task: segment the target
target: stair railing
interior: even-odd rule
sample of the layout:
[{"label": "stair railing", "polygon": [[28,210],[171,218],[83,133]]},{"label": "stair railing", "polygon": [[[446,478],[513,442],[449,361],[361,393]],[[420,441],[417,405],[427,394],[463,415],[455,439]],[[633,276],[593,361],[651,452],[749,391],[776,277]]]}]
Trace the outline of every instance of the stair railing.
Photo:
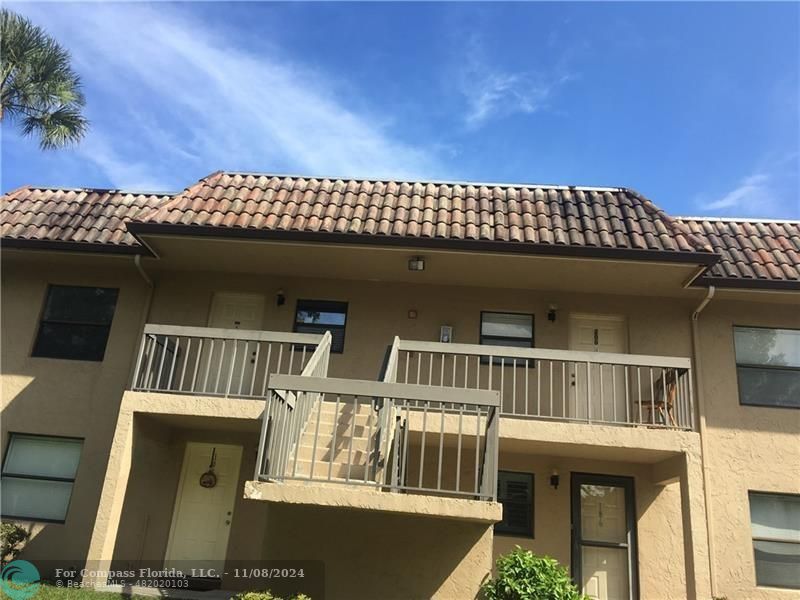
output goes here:
[{"label": "stair railing", "polygon": [[[273,445],[266,443],[258,462],[261,468],[256,478],[263,480],[290,480],[371,487],[375,489],[493,501],[496,497],[498,437],[499,391],[471,390],[359,380],[283,375],[270,377],[269,388],[297,395],[293,414],[308,414],[306,429],[291,464],[287,464],[288,446],[276,420],[274,439],[278,441]],[[377,399],[397,413],[394,420],[386,429],[397,432],[391,440],[393,451],[384,465],[378,464],[378,456],[374,453],[377,418],[373,407]],[[272,462],[265,460],[264,453],[277,452]],[[300,428],[291,429],[291,413],[287,420],[289,429],[297,436]],[[299,405],[304,403],[316,408],[301,412]],[[272,410],[282,407],[279,401],[273,403]],[[273,422],[270,414],[265,421]]]},{"label": "stair railing", "polygon": [[[255,476],[262,479],[282,479],[285,474],[290,457],[297,452],[299,442],[307,425],[310,416],[321,397],[319,394],[299,393],[292,390],[277,389],[269,385],[265,408],[262,418],[262,427],[259,445],[259,450]],[[306,377],[323,378],[327,376],[332,338],[328,330],[323,336],[311,357],[306,364],[299,376]]]}]

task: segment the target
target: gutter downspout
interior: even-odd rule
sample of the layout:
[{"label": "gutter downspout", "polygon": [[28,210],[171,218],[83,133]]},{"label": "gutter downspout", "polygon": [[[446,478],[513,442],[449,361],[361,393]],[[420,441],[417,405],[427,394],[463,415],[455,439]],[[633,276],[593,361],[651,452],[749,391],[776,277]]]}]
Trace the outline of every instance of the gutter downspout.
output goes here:
[{"label": "gutter downspout", "polygon": [[708,455],[703,383],[699,334],[699,316],[715,295],[715,286],[709,286],[705,297],[693,312],[691,316],[691,324],[692,342],[695,372],[695,387],[696,391],[701,453],[701,465],[703,478],[704,500],[706,524],[710,585],[712,597],[717,597],[717,585],[714,564],[712,507],[709,498],[709,477],[706,459]]},{"label": "gutter downspout", "polygon": [[[134,264],[138,272],[148,287],[147,297],[145,301],[139,328],[140,336],[143,331],[150,315],[150,311],[154,293],[154,285],[153,281],[144,269],[141,263],[141,255],[134,255]],[[134,350],[133,358],[129,374],[128,381],[132,383],[139,350],[138,345]]]}]

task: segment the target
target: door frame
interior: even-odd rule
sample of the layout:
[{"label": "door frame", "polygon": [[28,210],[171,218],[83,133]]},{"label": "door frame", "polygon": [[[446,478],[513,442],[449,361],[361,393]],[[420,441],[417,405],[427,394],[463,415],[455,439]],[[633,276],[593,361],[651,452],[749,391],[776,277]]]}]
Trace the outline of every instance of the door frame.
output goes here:
[{"label": "door frame", "polygon": [[[568,314],[568,335],[567,346],[570,351],[576,351],[576,335],[577,329],[576,324],[582,321],[596,321],[619,324],[621,331],[622,348],[617,352],[623,354],[628,353],[629,343],[629,330],[626,316],[621,314],[604,314],[576,313]],[[594,417],[590,418],[589,409],[584,417],[577,417],[587,402],[579,399],[581,395],[585,397],[586,394],[580,394],[578,383],[581,373],[577,362],[571,362],[569,369],[569,382],[567,410],[570,418],[582,421],[599,421],[603,422],[607,419]],[[588,353],[591,351],[581,350],[579,352]],[[612,397],[612,402],[616,403],[617,399]],[[588,385],[584,381],[584,386]],[[584,388],[584,392],[589,388]],[[579,410],[579,401],[581,410]],[[601,411],[600,416],[603,416]]]},{"label": "door frame", "polygon": [[590,320],[612,322],[621,323],[623,330],[622,338],[624,343],[624,347],[621,353],[628,353],[629,341],[629,330],[626,316],[622,314],[601,314],[573,312],[568,314],[568,348],[572,351],[575,330],[574,326],[574,322],[580,320]]},{"label": "door frame", "polygon": [[[231,522],[233,518],[238,497],[235,492],[239,483],[239,479],[242,467],[242,460],[244,453],[244,446],[237,444],[207,442],[205,441],[185,441],[182,457],[182,461],[178,484],[175,496],[167,543],[164,554],[163,562],[165,565],[171,560],[170,555],[174,547],[175,526],[178,519],[183,491],[189,464],[187,458],[191,446],[210,446],[217,447],[224,446],[238,449],[239,453],[239,457],[238,466],[235,471],[234,477],[234,500],[233,507],[231,511]],[[227,555],[227,546],[230,540],[230,526],[228,529],[228,541],[226,544],[226,557]]]},{"label": "door frame", "polygon": [[261,305],[261,310],[259,316],[258,330],[263,327],[264,319],[264,311],[266,307],[266,299],[264,295],[258,293],[250,292],[213,291],[207,319],[207,326],[211,327],[211,322],[215,311],[218,305],[228,299],[258,298]]},{"label": "door frame", "polygon": [[586,544],[601,547],[623,548],[627,546],[628,552],[628,571],[630,598],[634,600],[639,600],[639,565],[636,521],[635,478],[628,476],[621,476],[579,472],[572,472],[570,481],[571,547],[571,575],[578,588],[582,590],[582,574],[581,547],[583,543],[581,536],[581,508],[579,491],[582,484],[595,485],[604,485],[622,487],[625,491],[625,503],[627,534],[628,541],[626,545],[593,542]]}]

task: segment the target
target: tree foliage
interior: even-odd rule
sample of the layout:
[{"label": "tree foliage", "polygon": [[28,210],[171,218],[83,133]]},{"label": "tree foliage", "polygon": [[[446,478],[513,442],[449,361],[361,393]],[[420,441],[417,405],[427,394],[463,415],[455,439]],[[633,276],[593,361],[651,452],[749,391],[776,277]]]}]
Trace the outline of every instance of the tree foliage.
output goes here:
[{"label": "tree foliage", "polygon": [[88,122],[81,112],[86,102],[81,90],[80,76],[71,68],[70,53],[42,29],[27,19],[3,7],[0,11],[0,115],[0,122],[6,118],[19,124],[24,135],[37,135],[42,149],[59,148],[79,141],[86,133]]}]

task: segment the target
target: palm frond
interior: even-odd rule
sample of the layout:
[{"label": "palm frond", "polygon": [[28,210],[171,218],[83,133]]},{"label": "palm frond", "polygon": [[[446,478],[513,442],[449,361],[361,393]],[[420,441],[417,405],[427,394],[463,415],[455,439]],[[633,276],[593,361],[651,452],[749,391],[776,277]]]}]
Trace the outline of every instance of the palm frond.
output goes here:
[{"label": "palm frond", "polygon": [[22,131],[24,135],[38,135],[40,140],[40,147],[44,150],[59,148],[77,142],[84,136],[88,126],[88,121],[82,116],[80,112],[68,106],[62,106],[38,116],[32,115],[26,115],[22,120]]},{"label": "palm frond", "polygon": [[69,52],[43,30],[25,18],[7,9],[0,9],[0,107],[0,119],[19,120],[23,131],[27,135],[39,135],[41,147],[47,149],[56,148],[79,141],[86,134],[88,122],[81,113],[85,103],[79,75],[72,69]]}]

